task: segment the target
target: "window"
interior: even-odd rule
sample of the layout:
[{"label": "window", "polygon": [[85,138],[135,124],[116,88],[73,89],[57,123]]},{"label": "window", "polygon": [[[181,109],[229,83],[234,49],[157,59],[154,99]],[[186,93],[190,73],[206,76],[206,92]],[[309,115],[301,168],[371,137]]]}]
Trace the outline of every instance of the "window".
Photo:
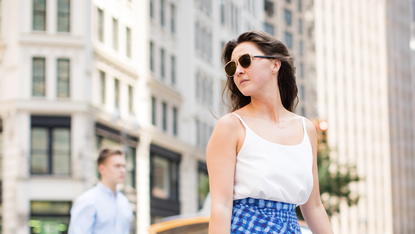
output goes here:
[{"label": "window", "polygon": [[161,64],[160,62],[161,76],[163,78],[165,78],[165,53],[164,49],[160,49],[160,60]]},{"label": "window", "polygon": [[224,25],[225,23],[225,1],[221,1],[220,6],[221,10],[220,8],[221,18],[221,24]]},{"label": "window", "polygon": [[201,145],[201,135],[200,122],[197,118],[195,121],[196,125],[196,145],[199,146]]},{"label": "window", "polygon": [[303,43],[301,40],[299,43],[299,53],[301,56],[304,55],[303,47]]},{"label": "window", "polygon": [[180,214],[179,189],[179,164],[181,159],[181,155],[176,153],[152,144],[150,147],[150,196],[151,222],[155,222],[158,218]]},{"label": "window", "polygon": [[150,16],[153,20],[154,18],[154,0],[150,0]]},{"label": "window", "polygon": [[171,4],[171,18],[170,23],[171,29],[171,33],[175,33],[175,17],[176,19],[175,5],[173,4]]},{"label": "window", "polygon": [[150,148],[151,154],[151,167],[150,171],[151,177],[151,196],[155,198],[166,200],[178,201],[178,177],[179,173],[178,169],[179,159],[180,155],[163,155],[162,152],[156,152],[159,151],[168,151],[162,148],[156,151],[154,148],[153,144]]},{"label": "window", "polygon": [[274,13],[274,4],[273,2],[269,0],[265,0],[264,6],[265,10],[266,14],[267,12],[268,17],[273,17]]},{"label": "window", "polygon": [[97,27],[98,33],[97,31],[98,36],[98,40],[102,42],[104,42],[104,14],[103,10],[102,10],[98,8],[97,7],[98,13],[98,20]]},{"label": "window", "polygon": [[264,28],[265,32],[270,33],[268,34],[274,35],[274,26],[265,22],[264,24]]},{"label": "window", "polygon": [[303,78],[304,78],[304,64],[302,63],[299,64],[300,77]]},{"label": "window", "polygon": [[129,113],[133,113],[134,94],[133,91],[134,90],[132,86],[130,85],[128,85],[128,107]]},{"label": "window", "polygon": [[55,117],[31,116],[31,174],[42,174],[65,175],[69,175],[71,162],[70,161],[70,142],[71,136],[70,127],[71,117]]},{"label": "window", "polygon": [[206,163],[200,162],[198,162],[198,205],[199,209],[201,209],[209,192],[209,180],[207,168]]},{"label": "window", "polygon": [[161,0],[160,3],[160,24],[163,26],[165,26],[165,14],[164,16],[165,12],[165,0]]},{"label": "window", "polygon": [[300,87],[300,92],[301,98],[300,96],[301,100],[305,100],[305,92],[304,87],[302,84]]},{"label": "window", "polygon": [[[126,161],[126,166],[125,185],[131,188],[136,188],[135,183],[136,163],[135,159],[136,151],[135,145],[136,146],[139,140],[135,137],[131,136],[127,134],[124,135],[119,131],[105,125],[99,124],[101,123],[96,123],[95,128],[95,149],[97,154],[102,147],[118,147],[124,149],[124,153]],[[125,189],[126,195],[131,195],[130,189]],[[97,176],[100,176],[98,170],[96,169]]]},{"label": "window", "polygon": [[199,39],[200,35],[199,37],[200,32],[198,23],[196,23],[195,26],[195,46],[196,50],[199,50],[200,46],[199,48]]},{"label": "window", "polygon": [[119,109],[120,107],[120,84],[119,80],[115,78],[114,81],[114,105],[116,109]]},{"label": "window", "polygon": [[33,58],[33,79],[32,95],[36,97],[44,97],[45,95],[45,58]]},{"label": "window", "polygon": [[132,48],[131,41],[131,29],[128,27],[126,27],[126,56],[130,58],[131,58],[131,46]]},{"label": "window", "polygon": [[291,25],[292,23],[292,18],[291,11],[287,9],[284,9],[284,18],[287,25]]},{"label": "window", "polygon": [[285,32],[285,42],[288,48],[291,49],[293,45],[293,43],[292,34],[288,32]]},{"label": "window", "polygon": [[113,48],[114,50],[118,50],[118,20],[114,18],[113,19]]},{"label": "window", "polygon": [[66,98],[70,97],[70,60],[68,59],[58,59],[57,62],[57,96],[61,98]]},{"label": "window", "polygon": [[177,136],[178,134],[178,117],[177,108],[175,107],[173,107],[173,135]]},{"label": "window", "polygon": [[151,97],[151,110],[152,115],[151,117],[152,123],[155,127],[156,125],[156,101],[155,97]]},{"label": "window", "polygon": [[173,85],[176,83],[176,70],[175,72],[176,63],[175,56],[172,55],[171,58],[171,81]]},{"label": "window", "polygon": [[127,149],[125,153],[126,163],[126,169],[125,184],[131,186],[132,188],[136,188],[135,176],[136,174],[136,160],[135,162],[136,154],[136,149],[132,147],[127,147]]},{"label": "window", "polygon": [[302,116],[306,116],[305,108],[303,107],[301,107],[301,114]]},{"label": "window", "polygon": [[106,76],[105,72],[101,71],[99,71],[100,81],[100,93],[101,103],[104,104],[105,104],[106,100]]},{"label": "window", "polygon": [[58,16],[57,31],[60,32],[70,32],[70,0],[58,0]]},{"label": "window", "polygon": [[287,3],[291,3],[291,0],[286,0]]},{"label": "window", "polygon": [[204,56],[205,56],[210,59],[212,58],[212,43],[213,39],[212,38],[212,34],[207,31],[206,29],[202,28],[196,23],[195,30],[195,42],[196,50]]},{"label": "window", "polygon": [[301,12],[302,12],[302,0],[298,0],[298,11]]},{"label": "window", "polygon": [[33,30],[42,31],[46,31],[46,0],[33,0]]},{"label": "window", "polygon": [[167,106],[166,102],[163,102],[162,105],[162,125],[163,131],[167,131]]},{"label": "window", "polygon": [[70,210],[73,202],[67,201],[30,201],[30,219],[28,223],[30,227],[31,233],[53,233],[51,232],[58,234],[65,234],[68,232],[68,228],[70,219]]},{"label": "window", "polygon": [[196,73],[196,78],[195,76],[196,80],[195,95],[198,100],[200,97],[201,96],[199,90],[200,92],[199,86],[200,88],[200,78],[201,80],[200,75],[199,73]]},{"label": "window", "polygon": [[154,45],[152,41],[150,41],[150,49],[149,47],[150,51],[150,62],[149,60],[150,65],[150,69],[153,73],[154,71]]},{"label": "window", "polygon": [[303,31],[303,23],[302,19],[299,19],[298,24],[298,31],[301,35]]},{"label": "window", "polygon": [[414,4],[412,4],[413,10],[412,9],[413,18],[413,22],[415,22],[415,1],[411,2]]}]

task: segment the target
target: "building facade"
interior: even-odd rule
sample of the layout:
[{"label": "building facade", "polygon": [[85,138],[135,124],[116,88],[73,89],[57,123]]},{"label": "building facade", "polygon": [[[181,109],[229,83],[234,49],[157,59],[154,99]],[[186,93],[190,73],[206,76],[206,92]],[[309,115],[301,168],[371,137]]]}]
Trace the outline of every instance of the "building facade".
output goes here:
[{"label": "building facade", "polygon": [[318,95],[318,114],[329,121],[328,140],[332,150],[331,156],[343,164],[356,165],[357,173],[362,180],[351,185],[353,196],[360,196],[359,205],[350,207],[342,200],[340,216],[331,219],[336,233],[414,233],[413,221],[415,208],[413,204],[415,191],[414,184],[412,180],[414,171],[413,105],[409,41],[410,32],[409,27],[410,1],[356,1],[338,2],[322,0],[315,0],[314,4],[316,53],[316,63]]},{"label": "building facade", "polygon": [[286,0],[282,1],[272,0],[264,0],[264,31],[265,31],[275,36],[286,44],[294,58],[296,70],[296,80],[298,88],[298,98],[299,102],[295,112],[312,120],[318,119],[317,110],[316,81],[315,72],[315,61],[314,28],[314,22],[312,16],[313,10],[312,1],[306,0]]},{"label": "building facade", "polygon": [[222,88],[226,80],[220,60],[223,44],[246,30],[263,29],[263,1],[233,1],[207,0],[203,1],[151,0],[142,1],[130,0],[18,0],[0,0],[0,144],[2,200],[2,233],[37,233],[42,232],[67,233],[71,206],[78,196],[98,182],[96,160],[99,149],[104,146],[118,146],[124,149],[127,162],[127,174],[125,183],[119,187],[130,201],[134,212],[131,233],[146,233],[149,225],[167,216],[197,212],[202,205],[208,189],[205,148],[216,121],[224,112],[221,102]]}]

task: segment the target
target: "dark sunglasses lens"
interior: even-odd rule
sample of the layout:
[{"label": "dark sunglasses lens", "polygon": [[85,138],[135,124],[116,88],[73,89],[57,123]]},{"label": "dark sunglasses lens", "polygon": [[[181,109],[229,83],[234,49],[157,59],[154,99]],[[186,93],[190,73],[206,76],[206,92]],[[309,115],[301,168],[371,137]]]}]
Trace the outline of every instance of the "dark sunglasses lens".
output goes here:
[{"label": "dark sunglasses lens", "polygon": [[234,75],[236,71],[236,63],[237,62],[233,61],[229,63],[225,66],[225,71],[226,73],[229,77],[234,76]]},{"label": "dark sunglasses lens", "polygon": [[248,68],[251,64],[251,59],[249,54],[245,54],[243,55],[239,58],[239,62],[242,67],[244,68]]}]

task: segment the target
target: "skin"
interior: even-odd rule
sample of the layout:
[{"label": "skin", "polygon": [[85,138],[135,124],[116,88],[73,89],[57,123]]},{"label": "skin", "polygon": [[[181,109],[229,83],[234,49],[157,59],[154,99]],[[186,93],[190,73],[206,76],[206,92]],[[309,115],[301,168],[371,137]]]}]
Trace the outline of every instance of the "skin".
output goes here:
[{"label": "skin", "polygon": [[[260,117],[247,106],[235,111],[257,135],[271,142],[284,145],[297,145],[301,143],[304,136],[304,131],[301,117],[285,109],[282,104],[278,86],[278,72],[281,65],[280,61],[276,59],[253,58],[251,66],[245,69],[238,65],[233,81],[244,96],[251,96],[251,107],[264,118]],[[231,216],[233,204],[233,190],[236,159],[245,139],[245,128],[236,116],[229,114],[219,119],[207,146],[207,164],[209,171],[211,202],[211,213],[209,227],[209,234],[230,234]],[[329,234],[333,233],[328,217],[321,202],[319,188],[317,166],[317,136],[314,124],[306,118],[306,130],[310,140],[313,156],[313,189],[307,203],[300,206],[303,215],[309,227],[314,234]],[[252,55],[264,55],[253,42],[245,42],[240,44],[234,49],[231,60],[235,60],[244,54],[248,53]],[[281,126],[285,126],[282,129],[269,121],[277,122]]]},{"label": "skin", "polygon": [[101,176],[101,183],[112,190],[115,195],[116,191],[116,185],[124,182],[126,171],[125,167],[126,163],[125,158],[123,155],[112,155],[105,160],[104,163],[100,164],[98,168],[99,172]]}]

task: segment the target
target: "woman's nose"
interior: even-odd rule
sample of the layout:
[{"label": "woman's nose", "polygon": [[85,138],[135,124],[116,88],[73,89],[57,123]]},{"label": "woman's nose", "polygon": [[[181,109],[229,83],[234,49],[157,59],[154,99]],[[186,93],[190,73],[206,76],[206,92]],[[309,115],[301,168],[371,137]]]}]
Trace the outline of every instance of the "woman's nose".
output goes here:
[{"label": "woman's nose", "polygon": [[238,63],[236,68],[235,75],[240,75],[244,73],[244,68]]}]

